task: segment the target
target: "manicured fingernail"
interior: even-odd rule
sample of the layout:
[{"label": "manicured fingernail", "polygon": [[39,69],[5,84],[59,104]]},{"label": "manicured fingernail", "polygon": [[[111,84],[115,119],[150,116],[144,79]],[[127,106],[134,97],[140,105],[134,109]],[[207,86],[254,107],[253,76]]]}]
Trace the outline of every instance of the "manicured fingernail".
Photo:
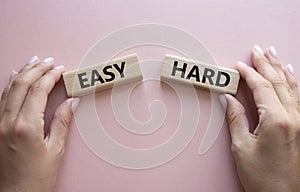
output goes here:
[{"label": "manicured fingernail", "polygon": [[58,66],[54,68],[55,70],[60,69],[65,67],[62,65],[60,66]]},{"label": "manicured fingernail", "polygon": [[294,76],[295,74],[293,66],[290,64],[288,64],[287,67],[289,73]]},{"label": "manicured fingernail", "polygon": [[28,65],[32,65],[33,64],[37,61],[38,61],[38,57],[37,56],[33,56],[27,63]]},{"label": "manicured fingernail", "polygon": [[219,96],[219,100],[221,104],[224,108],[225,110],[227,106],[227,103],[226,98],[224,94],[220,95]]},{"label": "manicured fingernail", "polygon": [[19,73],[13,70],[10,75],[10,82],[15,76],[16,75]]},{"label": "manicured fingernail", "polygon": [[43,60],[44,63],[49,63],[54,61],[55,60],[51,57],[49,57]]},{"label": "manicured fingernail", "polygon": [[249,66],[247,64],[241,61],[239,61],[238,60],[237,65],[243,67]]},{"label": "manicured fingernail", "polygon": [[269,54],[273,57],[278,57],[277,54],[277,52],[274,46],[271,46],[268,50]]},{"label": "manicured fingernail", "polygon": [[79,104],[80,100],[79,98],[73,98],[72,106],[72,110],[74,113],[77,108]]},{"label": "manicured fingernail", "polygon": [[256,45],[254,47],[254,52],[261,56],[265,55],[264,54],[264,53],[260,46]]}]

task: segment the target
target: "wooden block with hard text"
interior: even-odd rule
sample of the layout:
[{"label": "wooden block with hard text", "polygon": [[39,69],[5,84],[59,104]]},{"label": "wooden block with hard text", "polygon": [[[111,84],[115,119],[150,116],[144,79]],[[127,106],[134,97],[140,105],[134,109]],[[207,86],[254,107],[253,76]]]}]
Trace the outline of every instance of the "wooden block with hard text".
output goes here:
[{"label": "wooden block with hard text", "polygon": [[226,68],[215,65],[205,63],[172,55],[167,54],[165,57],[161,73],[161,80],[164,81],[177,83],[184,84],[191,84],[196,87],[217,92],[223,93],[236,94],[238,87],[240,76],[238,71],[236,70]]},{"label": "wooden block with hard text", "polygon": [[63,77],[68,97],[73,97],[80,96],[111,88],[114,86],[122,85],[127,83],[139,81],[143,79],[142,73],[140,67],[136,53],[125,57],[112,60],[99,64],[91,66],[77,70],[63,73]]}]

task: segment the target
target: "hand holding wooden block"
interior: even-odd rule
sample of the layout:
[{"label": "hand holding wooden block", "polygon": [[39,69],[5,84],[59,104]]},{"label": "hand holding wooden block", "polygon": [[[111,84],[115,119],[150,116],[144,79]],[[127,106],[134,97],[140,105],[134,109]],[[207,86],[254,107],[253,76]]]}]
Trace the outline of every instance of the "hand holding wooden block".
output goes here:
[{"label": "hand holding wooden block", "polygon": [[64,73],[63,77],[68,96],[71,97],[81,96],[87,94],[94,93],[94,91],[100,91],[106,89],[111,88],[115,85],[120,85],[131,82],[139,81],[143,78],[141,70],[139,65],[137,56],[135,54],[124,57],[112,60],[107,62],[103,64],[99,64],[81,69],[69,72]]},{"label": "hand holding wooden block", "polygon": [[240,77],[239,72],[235,70],[204,63],[195,61],[180,57],[167,54],[164,61],[161,74],[161,81],[167,81],[184,84],[190,83],[196,87],[214,91],[232,94],[236,94],[239,82]]}]

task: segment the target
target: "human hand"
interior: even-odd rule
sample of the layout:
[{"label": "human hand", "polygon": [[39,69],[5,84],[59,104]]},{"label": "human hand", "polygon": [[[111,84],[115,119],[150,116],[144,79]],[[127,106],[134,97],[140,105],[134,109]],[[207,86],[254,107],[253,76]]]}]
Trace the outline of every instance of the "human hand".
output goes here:
[{"label": "human hand", "polygon": [[23,67],[19,72],[13,72],[9,83],[3,92],[0,104],[0,191],[10,192],[11,191],[50,192],[55,182],[56,174],[64,151],[66,138],[68,131],[68,127],[72,117],[72,103],[74,111],[77,106],[80,99],[68,99],[57,108],[50,126],[49,133],[44,137],[44,114],[48,96],[55,84],[61,77],[64,70],[64,66],[55,67],[54,63],[52,58],[48,58],[40,62],[37,57],[33,57],[28,64]]},{"label": "human hand", "polygon": [[232,141],[232,151],[236,164],[240,180],[246,192],[293,192],[300,191],[300,111],[298,89],[292,66],[282,67],[276,53],[275,47],[271,47],[264,53],[260,47],[256,46],[252,52],[252,61],[255,69],[240,62],[237,63],[237,68],[243,78],[253,93],[254,100],[256,105],[259,118],[259,122],[253,134],[249,132],[249,127],[248,120],[245,114],[245,109],[238,100],[229,95],[225,95],[227,106],[226,115],[230,130]]}]

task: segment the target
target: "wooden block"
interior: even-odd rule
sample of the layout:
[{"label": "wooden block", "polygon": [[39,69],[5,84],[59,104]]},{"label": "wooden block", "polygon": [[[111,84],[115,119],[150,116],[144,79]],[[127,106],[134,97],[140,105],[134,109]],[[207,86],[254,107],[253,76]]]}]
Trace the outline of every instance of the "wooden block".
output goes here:
[{"label": "wooden block", "polygon": [[122,85],[127,83],[139,81],[143,79],[142,73],[138,61],[137,55],[133,54],[125,57],[112,60],[108,61],[104,63],[91,66],[77,70],[64,73],[63,77],[68,97],[73,97],[80,96],[111,88],[114,86]]},{"label": "wooden block", "polygon": [[180,57],[167,54],[164,61],[161,73],[161,80],[183,84],[191,84],[196,87],[217,92],[223,93],[236,94],[239,82],[240,76],[237,70],[230,69],[218,66],[196,61]]}]

